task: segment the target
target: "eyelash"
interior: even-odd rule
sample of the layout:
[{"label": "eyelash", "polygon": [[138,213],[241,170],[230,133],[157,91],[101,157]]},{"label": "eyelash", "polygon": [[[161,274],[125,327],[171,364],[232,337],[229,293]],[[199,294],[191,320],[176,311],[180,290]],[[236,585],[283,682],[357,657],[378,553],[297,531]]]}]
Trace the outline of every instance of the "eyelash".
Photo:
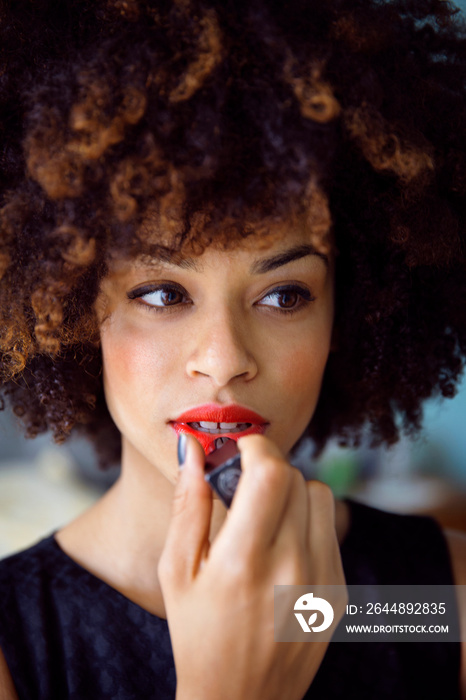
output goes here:
[{"label": "eyelash", "polygon": [[286,293],[294,293],[298,295],[298,301],[297,305],[290,309],[277,307],[271,307],[278,313],[286,315],[292,315],[310,304],[315,298],[307,288],[294,284],[290,284],[274,288],[262,298],[262,300],[274,295],[278,295]]},{"label": "eyelash", "polygon": [[[296,293],[300,299],[297,305],[292,308],[268,307],[280,314],[287,315],[292,315],[316,299],[307,288],[294,284],[278,286],[263,296],[261,300],[265,299],[274,295],[289,293]],[[169,284],[161,284],[154,287],[145,287],[128,293],[127,296],[130,301],[141,298],[152,293],[159,292],[177,292],[184,296],[187,294],[184,289],[175,284],[171,283]],[[160,312],[164,313],[171,312],[168,310],[177,308],[182,304],[176,304],[164,306],[158,306],[152,305],[142,302],[137,302],[139,306],[150,312]]]}]

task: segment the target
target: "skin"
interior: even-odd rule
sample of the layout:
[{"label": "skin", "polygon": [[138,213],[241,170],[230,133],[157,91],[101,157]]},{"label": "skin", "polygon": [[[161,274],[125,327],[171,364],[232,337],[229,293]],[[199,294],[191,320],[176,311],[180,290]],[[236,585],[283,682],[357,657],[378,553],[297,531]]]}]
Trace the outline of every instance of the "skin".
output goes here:
[{"label": "skin", "polygon": [[[176,436],[168,423],[188,408],[209,402],[220,404],[240,403],[263,415],[270,424],[265,433],[286,456],[304,431],[315,409],[331,342],[333,315],[333,259],[327,266],[319,256],[309,255],[265,274],[250,274],[250,267],[257,259],[268,258],[279,252],[310,241],[307,233],[301,229],[293,232],[285,244],[280,238],[266,251],[258,252],[256,247],[230,252],[209,249],[196,261],[197,271],[165,263],[155,270],[136,266],[127,260],[116,261],[103,285],[101,298],[97,306],[100,320],[107,314],[101,333],[106,401],[111,414],[123,437],[123,460],[131,459],[132,471],[152,469],[155,453],[160,477],[174,484],[177,478]],[[156,292],[128,303],[127,292],[162,282],[175,283],[187,291],[188,300],[162,308],[162,293]],[[293,315],[280,313],[279,293],[269,294],[277,287],[288,283],[298,284],[317,299],[306,304],[295,295],[301,306]],[[176,290],[174,302],[182,301],[183,295]]]},{"label": "skin", "polygon": [[[317,255],[308,255],[261,275],[251,273],[251,264],[312,240],[303,226],[274,237],[266,249],[252,240],[246,247],[226,252],[211,247],[195,260],[197,269],[166,264],[156,269],[141,266],[133,260],[114,259],[95,306],[100,321],[105,393],[109,410],[122,435],[122,473],[120,479],[95,506],[57,533],[57,542],[70,557],[148,611],[168,619],[178,679],[177,700],[219,698],[228,686],[230,699],[303,698],[326,652],[327,644],[275,644],[271,628],[274,584],[345,584],[339,549],[348,526],[346,506],[335,502],[329,488],[318,482],[304,482],[302,475],[288,464],[287,456],[312,417],[320,392],[325,366],[331,349],[334,312],[334,256],[326,240],[313,245],[328,257],[328,265]],[[242,404],[264,416],[270,423],[264,436],[250,436],[239,440],[243,472],[233,505],[228,513],[203,479],[204,454],[200,444],[190,437],[184,468],[180,473],[176,456],[177,438],[169,422],[188,409],[208,402]],[[144,305],[162,305],[162,294],[153,291],[143,298],[129,300],[127,293],[162,282],[178,284],[184,291],[169,298],[172,306],[157,313]],[[300,305],[295,314],[283,314],[277,309],[286,302],[274,289],[293,283],[309,291],[314,300]],[[342,615],[346,598],[334,602],[337,617]],[[287,303],[292,306],[300,299],[291,295]]]},{"label": "skin", "polygon": [[[169,621],[174,648],[180,697],[196,688],[207,699],[199,663],[194,678],[191,655],[184,652],[198,639],[206,620],[193,621],[189,631],[179,616],[180,607],[175,600],[198,610],[220,610],[235,578],[231,573],[232,565],[247,574],[247,599],[265,601],[245,616],[233,615],[232,635],[242,634],[270,619],[274,583],[305,583],[312,571],[317,580],[344,583],[336,531],[342,539],[346,523],[343,511],[335,506],[330,490],[316,482],[306,485],[301,474],[285,458],[305,429],[315,410],[332,341],[334,309],[334,258],[328,241],[322,240],[317,252],[327,255],[327,262],[317,255],[306,255],[260,275],[252,271],[253,264],[312,241],[304,227],[296,227],[284,238],[279,230],[265,249],[258,241],[228,252],[211,247],[195,260],[196,269],[167,264],[151,269],[127,259],[114,260],[95,306],[100,322],[106,403],[122,435],[122,476],[97,505],[57,534],[57,542],[73,559],[143,607]],[[245,405],[268,420],[265,436],[249,436],[239,441],[244,472],[230,516],[203,479],[204,452],[191,437],[183,479],[177,463],[177,437],[169,422],[185,410],[209,402]],[[282,682],[289,684],[290,673],[295,676],[298,696],[308,686],[324,654],[325,644],[316,645],[312,664],[308,658],[309,644],[291,664],[283,645],[275,645],[272,637],[257,656],[248,654],[243,675],[238,680],[237,696],[244,698],[252,677],[272,679],[283,664]],[[177,303],[163,309],[163,295],[153,291],[138,299],[128,300],[128,293],[162,282],[179,285],[184,292],[168,299]],[[204,575],[193,588],[182,586],[193,560],[202,563]],[[224,632],[214,624],[206,641],[205,664]],[[285,298],[276,289],[285,285],[300,286],[304,296],[292,292]],[[271,689],[257,686],[254,697],[274,697],[277,686]],[[314,525],[311,539],[310,500],[315,501],[312,518],[322,521]],[[251,579],[251,558],[260,566],[258,576]],[[170,572],[174,560],[185,570],[173,577]],[[295,667],[305,659],[306,672],[301,678]],[[225,669],[218,667],[218,681],[225,683]],[[293,314],[279,311],[282,305],[297,308]],[[162,306],[162,311],[152,311],[148,304]],[[272,547],[265,534],[274,535]],[[209,551],[219,553],[210,560]]]},{"label": "skin", "polygon": [[[226,252],[210,248],[196,259],[197,271],[167,264],[158,269],[144,267],[133,260],[115,258],[103,283],[95,307],[100,322],[105,394],[109,410],[122,435],[122,475],[116,484],[95,507],[56,536],[60,544],[89,569],[128,595],[163,617],[164,607],[157,581],[148,582],[157,564],[165,542],[178,472],[176,435],[168,422],[189,408],[209,402],[223,404],[238,403],[256,411],[270,422],[265,435],[286,455],[298,439],[314,413],[332,340],[334,306],[334,261],[330,242],[324,238],[315,241],[302,225],[286,232],[285,244],[283,227],[278,226],[265,247],[262,241],[252,239],[244,248]],[[306,256],[263,275],[250,274],[251,263],[299,245],[311,243],[329,258],[328,266],[316,255]],[[129,301],[127,293],[163,281],[182,286],[190,302],[161,312],[152,310],[142,302],[161,305],[160,293]],[[291,315],[277,312],[278,294],[266,298],[275,288],[291,281],[310,291],[316,299]],[[211,538],[215,537],[227,514],[222,504],[215,499],[211,521]],[[341,533],[345,527],[344,516],[339,517]]]},{"label": "skin", "polygon": [[[263,635],[252,639],[251,630],[266,627],[273,606],[269,596],[275,583],[345,583],[338,546],[348,529],[348,512],[322,483],[305,481],[285,459],[311,419],[318,400],[327,359],[335,344],[332,337],[334,313],[334,253],[329,239],[312,237],[303,225],[285,231],[278,225],[267,247],[253,239],[239,250],[223,251],[210,247],[194,261],[196,269],[169,264],[150,268],[132,260],[114,258],[95,306],[100,323],[105,395],[111,415],[122,434],[122,476],[97,505],[57,534],[57,541],[70,556],[138,604],[169,621],[178,679],[177,698],[219,698],[228,678],[232,698],[301,697],[312,682],[326,649],[326,644],[277,645]],[[203,448],[190,437],[181,479],[176,456],[177,438],[169,423],[185,410],[211,401],[221,404],[238,403],[256,411],[270,421],[264,436],[249,436],[238,441],[244,472],[229,515],[203,479]],[[309,242],[328,259],[310,254],[259,276],[251,272],[253,263]],[[287,305],[299,307],[294,314],[280,314],[279,307],[287,301],[273,290],[291,283],[304,287],[313,299],[307,303],[292,293]],[[129,301],[128,293],[162,283],[172,282],[183,289],[165,297],[157,290]],[[254,605],[240,616],[230,602],[240,589]],[[240,648],[246,654],[232,663],[231,650],[235,639],[250,637],[250,644]],[[463,580],[455,562],[464,561],[464,547],[451,538],[458,583]],[[231,610],[229,620],[219,617],[218,610]],[[191,655],[203,639],[202,654]],[[335,608],[343,612],[344,599]]]}]

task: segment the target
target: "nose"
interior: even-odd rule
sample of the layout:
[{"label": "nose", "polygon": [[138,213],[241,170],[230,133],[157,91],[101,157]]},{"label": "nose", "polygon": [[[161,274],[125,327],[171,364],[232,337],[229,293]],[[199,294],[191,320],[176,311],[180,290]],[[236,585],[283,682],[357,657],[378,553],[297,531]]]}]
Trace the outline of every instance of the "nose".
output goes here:
[{"label": "nose", "polygon": [[219,387],[225,386],[235,378],[252,379],[257,373],[258,369],[257,364],[251,349],[251,339],[248,340],[248,331],[240,315],[236,317],[228,308],[222,308],[207,315],[196,324],[193,346],[186,364],[186,370],[189,377],[207,376]]}]

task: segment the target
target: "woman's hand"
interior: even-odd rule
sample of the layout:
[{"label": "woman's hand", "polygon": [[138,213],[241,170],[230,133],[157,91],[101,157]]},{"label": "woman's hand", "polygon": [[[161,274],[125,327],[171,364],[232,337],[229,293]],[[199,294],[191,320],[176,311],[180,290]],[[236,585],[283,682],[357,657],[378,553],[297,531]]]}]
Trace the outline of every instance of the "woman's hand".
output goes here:
[{"label": "woman's hand", "polygon": [[[172,518],[158,571],[166,608],[177,674],[177,700],[206,700],[224,698],[231,700],[301,700],[313,680],[327,648],[324,642],[274,642],[274,585],[345,584],[334,520],[334,502],[330,488],[319,482],[305,482],[300,472],[288,464],[272,441],[263,436],[253,435],[238,440],[243,471],[231,509],[212,545],[208,540],[212,508],[212,491],[204,479],[204,452],[195,439],[188,437],[186,460],[175,491]],[[344,611],[346,597],[336,606],[335,618],[340,619]]]}]

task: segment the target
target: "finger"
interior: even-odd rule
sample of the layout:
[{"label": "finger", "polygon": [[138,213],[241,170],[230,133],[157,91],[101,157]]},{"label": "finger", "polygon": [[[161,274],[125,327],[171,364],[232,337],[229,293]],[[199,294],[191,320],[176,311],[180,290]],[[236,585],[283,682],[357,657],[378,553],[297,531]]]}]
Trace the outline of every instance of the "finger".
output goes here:
[{"label": "finger", "polygon": [[259,547],[266,548],[271,544],[279,527],[291,484],[291,467],[286,461],[274,443],[264,436],[253,435],[238,439],[237,443],[241,454],[242,475],[226,522],[223,529],[222,542],[226,546],[244,551],[246,547],[252,549]]},{"label": "finger", "polygon": [[343,576],[343,570],[340,551],[336,529],[335,514],[335,502],[333,494],[329,486],[319,481],[314,480],[307,483],[307,488],[309,500],[309,551],[315,553],[321,551],[326,553],[318,569],[327,581]]},{"label": "finger", "polygon": [[212,508],[212,492],[204,477],[204,466],[205,458],[203,448],[193,436],[185,436],[186,444],[186,454],[175,489],[172,506],[172,513],[165,544],[159,564],[159,575],[163,586],[163,581],[169,581],[173,585],[182,585],[192,580],[195,576],[209,546],[209,537]]},{"label": "finger", "polygon": [[292,466],[291,479],[291,486],[288,498],[283,514],[281,526],[277,532],[273,545],[277,548],[283,549],[288,552],[291,549],[304,553],[308,551],[309,537],[309,498],[305,480],[300,470]]},{"label": "finger", "polygon": [[334,537],[336,533],[335,528],[335,504],[333,494],[329,486],[322,482],[315,480],[311,480],[306,483],[309,502],[309,512],[310,516],[309,527],[309,540],[311,547],[314,542],[325,540],[328,541]]}]

